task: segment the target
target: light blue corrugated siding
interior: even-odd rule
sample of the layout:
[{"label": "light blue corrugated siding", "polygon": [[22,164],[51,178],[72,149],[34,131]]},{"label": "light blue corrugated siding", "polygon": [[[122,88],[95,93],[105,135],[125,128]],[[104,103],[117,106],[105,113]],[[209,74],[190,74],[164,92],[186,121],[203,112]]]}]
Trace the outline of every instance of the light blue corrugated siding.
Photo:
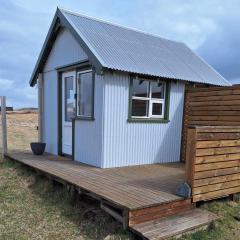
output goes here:
[{"label": "light blue corrugated siding", "polygon": [[43,141],[46,142],[46,152],[52,153],[53,154],[57,154],[58,152],[58,140],[57,142],[58,134],[58,123],[57,125],[58,120],[57,105],[58,107],[57,100],[57,74],[54,70],[50,72],[44,73],[44,88],[43,92],[44,96],[44,101],[43,106],[44,104],[43,119]]},{"label": "light blue corrugated siding", "polygon": [[96,74],[95,83],[95,96],[94,103],[95,115],[94,113],[95,121],[90,121],[76,120],[75,123],[75,160],[91,165],[99,167],[102,167],[102,138],[103,134],[102,115],[103,91],[103,77]]},{"label": "light blue corrugated siding", "polygon": [[170,104],[170,111],[169,113],[170,123],[165,124],[161,123],[128,123],[127,120],[128,116],[129,78],[127,74],[106,74],[104,77],[104,144],[103,142],[104,164],[104,168],[113,167],[134,165],[169,162],[175,162],[180,160],[181,135],[182,127],[182,121],[184,98],[184,84],[179,82],[177,83],[171,83]]},{"label": "light blue corrugated siding", "polygon": [[46,151],[53,154],[58,154],[58,118],[57,89],[57,84],[58,78],[56,68],[67,64],[71,64],[77,61],[83,60],[87,58],[87,56],[74,38],[68,30],[62,30],[58,36],[55,42],[45,65],[43,73],[43,82],[44,102],[43,125],[43,139],[46,143]]}]

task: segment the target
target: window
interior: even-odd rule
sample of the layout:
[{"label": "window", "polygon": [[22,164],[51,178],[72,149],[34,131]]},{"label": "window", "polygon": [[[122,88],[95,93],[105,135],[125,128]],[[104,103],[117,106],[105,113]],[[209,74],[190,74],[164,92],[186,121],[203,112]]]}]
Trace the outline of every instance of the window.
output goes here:
[{"label": "window", "polygon": [[74,80],[72,76],[68,77],[66,77],[64,78],[65,90],[64,98],[65,104],[65,121],[67,122],[71,122],[73,117],[74,117],[74,98],[74,88],[73,83],[74,85]]},{"label": "window", "polygon": [[77,116],[85,118],[93,118],[93,112],[94,92],[93,94],[94,86],[93,73],[91,70],[87,70],[87,71],[80,72],[78,73],[77,86]]},{"label": "window", "polygon": [[158,80],[133,79],[132,78],[130,86],[130,110],[129,114],[130,119],[143,119],[156,120],[158,119],[167,120],[168,116],[167,115],[167,105],[168,87],[166,82]]}]

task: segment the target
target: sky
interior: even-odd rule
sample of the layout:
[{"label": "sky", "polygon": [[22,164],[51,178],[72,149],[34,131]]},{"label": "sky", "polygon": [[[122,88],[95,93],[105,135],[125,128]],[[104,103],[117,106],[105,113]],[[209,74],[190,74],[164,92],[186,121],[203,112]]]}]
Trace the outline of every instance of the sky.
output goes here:
[{"label": "sky", "polygon": [[200,0],[130,0],[90,0],[86,1],[78,0],[43,0],[39,1],[35,0],[0,0],[0,96],[3,95],[7,96],[7,104],[16,108],[37,106],[37,89],[29,87],[29,80],[48,30],[57,7],[61,7],[130,27],[136,28],[151,33],[170,39],[184,42],[195,52],[210,64],[228,80],[234,83],[240,83],[240,0]]}]

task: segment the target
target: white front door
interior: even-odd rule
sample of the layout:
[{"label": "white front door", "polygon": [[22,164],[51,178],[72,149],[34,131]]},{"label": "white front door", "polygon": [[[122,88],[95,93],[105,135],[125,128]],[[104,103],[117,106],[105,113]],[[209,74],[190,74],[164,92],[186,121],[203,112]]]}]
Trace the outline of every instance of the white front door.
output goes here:
[{"label": "white front door", "polygon": [[76,76],[76,72],[74,71],[70,71],[72,72],[67,72],[62,74],[62,153],[65,154],[72,155],[72,119],[75,115],[75,97]]}]

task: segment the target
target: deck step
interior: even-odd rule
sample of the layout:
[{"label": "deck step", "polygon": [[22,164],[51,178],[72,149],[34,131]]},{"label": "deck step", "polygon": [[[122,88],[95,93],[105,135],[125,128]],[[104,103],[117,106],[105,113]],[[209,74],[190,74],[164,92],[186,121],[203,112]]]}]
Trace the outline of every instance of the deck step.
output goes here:
[{"label": "deck step", "polygon": [[166,217],[180,213],[194,208],[196,204],[192,204],[192,203],[191,199],[179,199],[181,200],[171,201],[173,202],[164,203],[153,206],[140,209],[134,210],[129,211],[129,226],[140,224],[146,222],[151,221],[165,217]]},{"label": "deck step", "polygon": [[131,229],[133,232],[145,239],[154,240],[158,240],[167,239],[172,237],[176,237],[181,235],[209,225],[209,224],[220,217],[208,211],[195,208],[175,215],[163,218],[156,220],[143,223],[132,226]]}]

